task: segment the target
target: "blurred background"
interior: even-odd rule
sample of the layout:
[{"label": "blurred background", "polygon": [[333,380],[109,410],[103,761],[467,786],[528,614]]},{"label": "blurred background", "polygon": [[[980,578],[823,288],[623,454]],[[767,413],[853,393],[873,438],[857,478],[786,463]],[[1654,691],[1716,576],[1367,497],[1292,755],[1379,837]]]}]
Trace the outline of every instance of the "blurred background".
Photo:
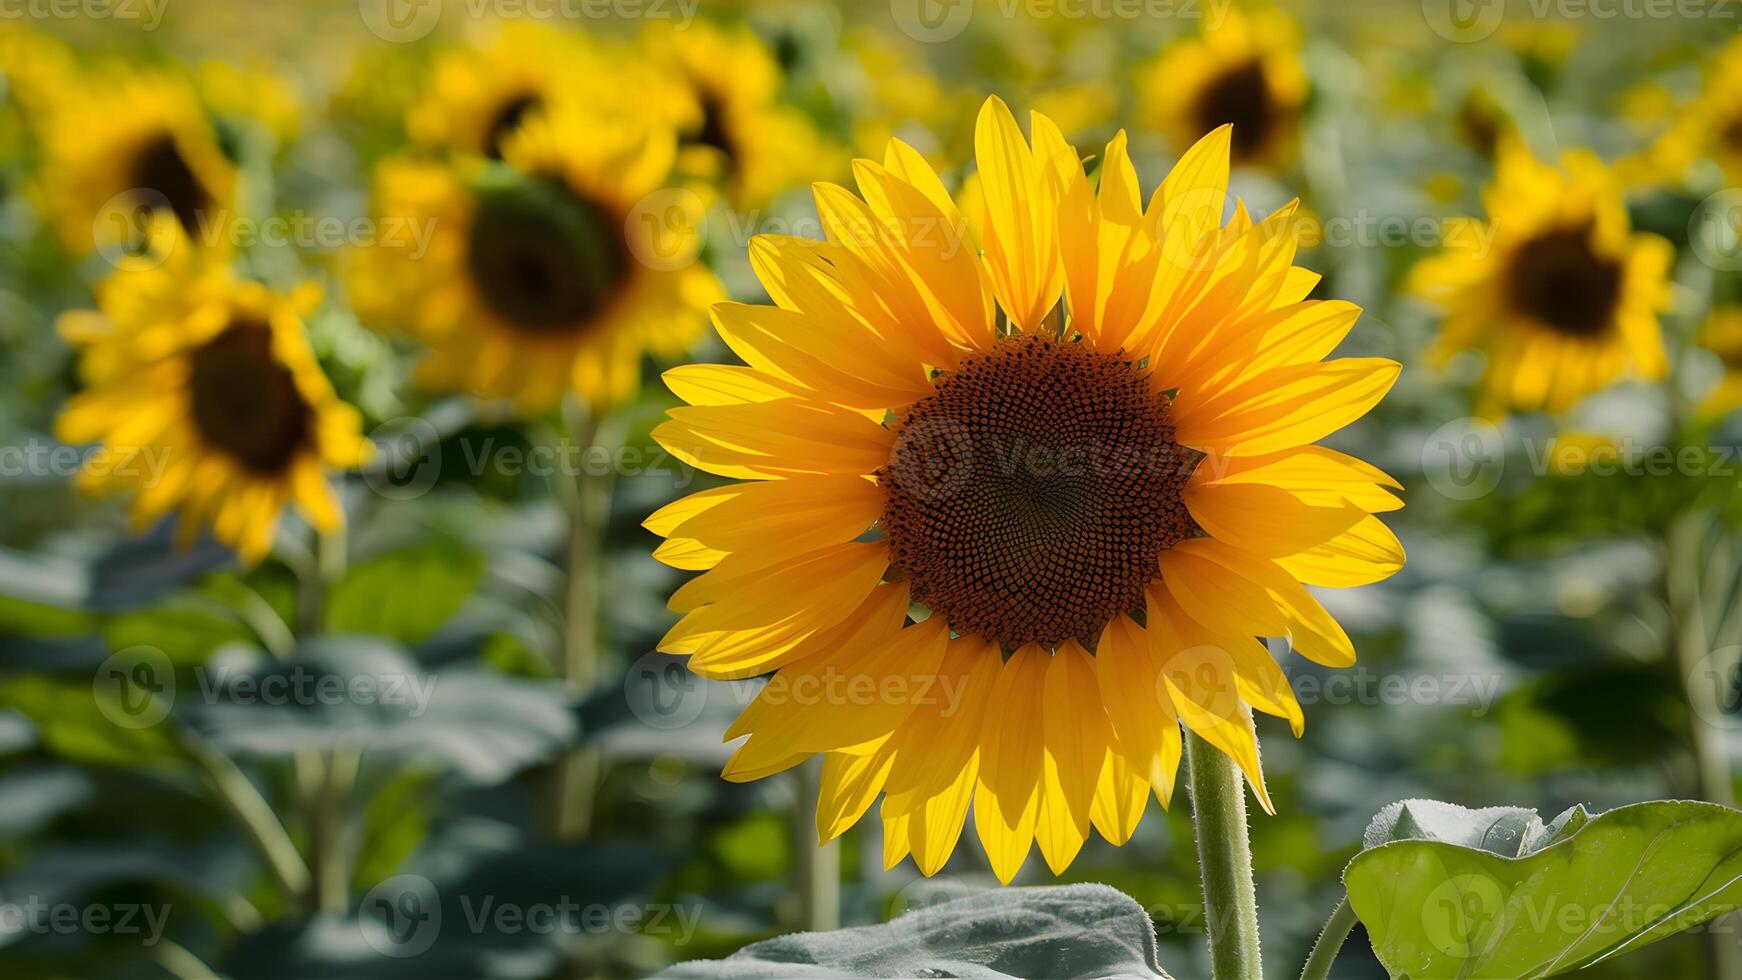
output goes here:
[{"label": "blurred background", "polygon": [[[1125,129],[1146,194],[1208,124],[1236,122],[1235,190],[1260,214],[1300,197],[1300,262],[1325,276],[1316,293],[1366,308],[1345,349],[1403,361],[1402,382],[1377,410],[1332,441],[1400,478],[1408,507],[1388,516],[1411,561],[1386,583],[1322,596],[1361,651],[1358,666],[1337,673],[1285,658],[1310,723],[1297,741],[1276,718],[1258,723],[1276,816],[1254,815],[1254,857],[1272,967],[1296,964],[1340,893],[1338,874],[1376,810],[1406,797],[1559,810],[1668,797],[1733,801],[1742,542],[1742,418],[1731,411],[1742,366],[1742,7],[1729,3],[1542,0],[1234,5],[1227,0],[897,0],[857,3],[695,0],[0,0],[0,969],[8,976],[637,976],[797,929],[873,923],[996,882],[970,833],[938,877],[884,867],[876,819],[817,849],[809,769],[746,785],[721,781],[722,733],[759,682],[703,682],[653,646],[674,619],[664,602],[685,574],[654,561],[646,515],[711,480],[654,446],[648,432],[677,401],[657,378],[663,365],[733,359],[695,313],[680,336],[638,336],[602,397],[535,404],[533,374],[507,375],[483,398],[449,378],[498,355],[451,341],[471,324],[451,252],[468,193],[538,154],[514,132],[529,104],[571,101],[594,123],[568,152],[676,140],[668,175],[629,202],[676,239],[650,261],[702,293],[761,300],[745,251],[759,232],[820,236],[807,188],[902,137],[971,201],[973,115],[988,94],[1049,114],[1087,156]],[[129,497],[90,493],[94,446],[56,421],[103,370],[81,335],[92,310],[169,309],[199,286],[129,279],[178,267],[153,254],[151,212],[182,218],[184,243],[282,295],[296,292],[309,352],[374,454],[330,470],[345,531],[316,536],[306,513],[286,511],[263,554],[238,557],[235,534],[178,539],[175,517],[130,518]],[[1493,412],[1481,350],[1431,358],[1445,309],[1422,299],[1411,274],[1467,215],[1507,228],[1481,192],[1516,147],[1542,161],[1593,153],[1632,230],[1672,246],[1658,316],[1669,363],[1658,377],[1623,378],[1553,411]],[[1153,807],[1126,848],[1092,839],[1065,879],[1110,883],[1148,909],[1175,976],[1208,974],[1195,860],[1183,793],[1170,814]],[[1602,968],[1629,976],[1702,976],[1742,940],[1722,922]],[[1384,975],[1356,940],[1337,974]],[[177,207],[186,199],[224,218],[195,228]],[[1054,880],[1032,859],[1017,884]]]}]

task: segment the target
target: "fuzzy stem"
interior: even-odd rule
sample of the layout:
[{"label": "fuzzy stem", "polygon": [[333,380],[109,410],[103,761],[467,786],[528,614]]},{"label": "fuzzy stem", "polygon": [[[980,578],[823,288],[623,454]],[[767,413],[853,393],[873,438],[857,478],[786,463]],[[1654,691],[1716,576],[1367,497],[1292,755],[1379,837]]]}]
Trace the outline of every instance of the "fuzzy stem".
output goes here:
[{"label": "fuzzy stem", "polygon": [[1340,899],[1316,941],[1303,968],[1300,980],[1327,980],[1331,967],[1343,944],[1358,919],[1345,896]]},{"label": "fuzzy stem", "polygon": [[1261,955],[1243,780],[1234,761],[1189,730],[1184,737],[1192,804],[1214,980],[1262,980]]}]

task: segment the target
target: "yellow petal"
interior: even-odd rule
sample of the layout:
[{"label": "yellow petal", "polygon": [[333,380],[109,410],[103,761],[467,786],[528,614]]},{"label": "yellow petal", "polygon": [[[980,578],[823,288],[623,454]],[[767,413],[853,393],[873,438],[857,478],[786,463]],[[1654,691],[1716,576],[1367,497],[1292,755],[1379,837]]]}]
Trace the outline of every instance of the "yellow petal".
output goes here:
[{"label": "yellow petal", "polygon": [[973,807],[975,828],[998,879],[1007,885],[1020,869],[1032,845],[1036,826],[1043,764],[1042,733],[1036,719],[1043,717],[1048,655],[1036,645],[1019,648],[1001,668],[994,687],[983,730],[980,768]]}]

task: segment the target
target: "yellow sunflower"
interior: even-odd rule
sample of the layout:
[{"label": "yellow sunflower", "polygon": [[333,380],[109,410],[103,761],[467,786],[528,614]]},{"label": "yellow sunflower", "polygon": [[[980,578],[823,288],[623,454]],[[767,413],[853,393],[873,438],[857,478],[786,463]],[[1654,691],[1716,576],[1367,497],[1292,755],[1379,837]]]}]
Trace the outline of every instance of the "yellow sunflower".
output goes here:
[{"label": "yellow sunflower", "polygon": [[1742,406],[1742,306],[1724,306],[1713,311],[1700,332],[1700,343],[1719,357],[1724,369],[1722,380],[1704,401],[1700,411],[1703,416],[1719,416]]},{"label": "yellow sunflower", "polygon": [[653,63],[664,78],[680,86],[681,101],[669,105],[682,142],[681,171],[711,180],[723,189],[734,208],[751,209],[760,206],[785,189],[808,180],[833,177],[844,162],[842,151],[825,139],[802,113],[780,101],[783,80],[780,68],[762,41],[746,27],[727,28],[698,20],[682,28],[661,24],[649,28],[645,40]]},{"label": "yellow sunflower", "polygon": [[[287,296],[233,276],[220,250],[197,250],[183,244],[147,257],[122,258],[117,272],[97,287],[98,310],[64,313],[58,325],[63,336],[81,350],[80,375],[85,389],[71,398],[57,421],[56,436],[70,443],[101,443],[78,477],[80,488],[93,493],[132,492],[134,522],[141,528],[172,510],[180,510],[179,532],[185,542],[208,523],[219,540],[235,548],[246,562],[256,562],[268,552],[281,512],[289,502],[320,532],[335,530],[343,519],[326,471],[356,466],[369,452],[357,411],[337,398],[308,345],[301,319],[320,299],[312,282]],[[158,216],[153,240],[178,237],[172,217]]]},{"label": "yellow sunflower", "polygon": [[1411,290],[1443,307],[1447,313],[1432,356],[1441,361],[1466,349],[1483,349],[1489,360],[1478,410],[1496,416],[1509,409],[1563,411],[1584,396],[1630,374],[1649,379],[1662,378],[1667,365],[1657,314],[1667,305],[1671,245],[1659,236],[1632,233],[1619,182],[1611,170],[1586,151],[1566,154],[1560,167],[1538,161],[1516,140],[1503,141],[1495,182],[1483,193],[1488,222],[1457,219],[1447,223],[1444,252],[1419,263],[1412,273]]},{"label": "yellow sunflower", "polygon": [[657,98],[662,89],[649,85],[651,72],[637,70],[628,58],[583,34],[556,31],[533,23],[509,23],[494,44],[483,48],[459,48],[444,53],[435,63],[425,94],[407,113],[407,130],[420,146],[500,159],[506,141],[527,119],[573,105],[598,111],[648,111],[647,98]]},{"label": "yellow sunflower", "polygon": [[[1625,114],[1641,126],[1649,126],[1669,116],[1669,122],[1645,150],[1624,159],[1620,165],[1624,173],[1634,184],[1682,183],[1690,166],[1703,157],[1711,159],[1720,167],[1727,187],[1742,184],[1742,37],[1734,38],[1722,49],[1708,72],[1703,93],[1675,113],[1664,108],[1669,96],[1660,89],[1642,87]],[[1640,95],[1658,96],[1646,103]]]},{"label": "yellow sunflower", "polygon": [[222,228],[231,218],[237,194],[237,169],[226,155],[192,85],[182,77],[165,73],[113,70],[81,79],[55,102],[43,121],[43,159],[39,178],[43,200],[67,247],[81,256],[97,248],[138,246],[149,212],[164,211],[173,215],[181,225],[185,238],[203,245],[222,237]]},{"label": "yellow sunflower", "polygon": [[1181,149],[1223,124],[1233,125],[1232,153],[1236,163],[1276,169],[1290,162],[1296,153],[1299,117],[1307,94],[1307,80],[1298,58],[1299,34],[1295,25],[1281,11],[1242,12],[1230,9],[1219,26],[1170,47],[1144,80],[1144,98],[1150,113]]},{"label": "yellow sunflower", "polygon": [[488,399],[512,399],[525,414],[549,409],[571,388],[600,408],[623,401],[637,389],[643,352],[674,358],[700,334],[708,306],[724,294],[695,251],[705,198],[689,189],[665,184],[676,153],[672,133],[616,120],[567,114],[542,114],[521,126],[503,146],[504,161],[459,168],[425,161],[388,160],[376,175],[376,209],[382,238],[355,254],[350,285],[352,303],[367,324],[404,329],[430,348],[418,371],[421,385],[436,390],[462,390]]},{"label": "yellow sunflower", "polygon": [[922,872],[935,874],[953,850],[969,808],[998,878],[1011,881],[1036,840],[1050,868],[1064,870],[1094,828],[1115,845],[1129,839],[1152,791],[1165,806],[1172,793],[1183,724],[1238,762],[1267,810],[1251,708],[1304,723],[1286,676],[1258,637],[1286,637],[1311,660],[1344,667],[1356,656],[1349,638],[1303,585],[1356,586],[1387,578],[1404,562],[1400,545],[1374,513],[1401,506],[1385,473],[1314,442],[1366,414],[1394,383],[1400,365],[1371,357],[1325,361],[1361,312],[1349,303],[1303,301],[1319,277],[1294,266],[1289,208],[1257,224],[1239,204],[1224,225],[1231,133],[1221,126],[1190,149],[1144,208],[1123,132],[1106,145],[1098,192],[1054,122],[1035,112],[1032,145],[998,99],[981,109],[975,139],[986,216],[973,237],[936,174],[909,145],[891,140],[883,162],[855,161],[860,196],[825,182],[814,189],[826,241],[759,235],[749,259],[776,306],[724,303],[713,308],[717,332],[748,366],[687,365],[666,374],[685,402],[654,434],[669,451],[704,470],[742,482],[688,496],[648,518],[666,564],[699,572],[669,602],[683,617],[658,645],[709,679],[775,675],[727,734],[748,737],[725,768],[728,780],[752,780],[826,754],[817,822],[825,840],[857,821],[880,791],[889,865],[911,853]]}]

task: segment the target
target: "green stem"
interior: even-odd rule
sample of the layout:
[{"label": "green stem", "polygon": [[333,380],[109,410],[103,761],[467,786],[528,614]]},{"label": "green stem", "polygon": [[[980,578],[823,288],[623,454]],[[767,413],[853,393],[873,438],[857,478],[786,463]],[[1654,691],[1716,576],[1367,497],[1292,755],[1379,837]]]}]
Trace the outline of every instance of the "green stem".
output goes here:
[{"label": "green stem", "polygon": [[[1673,651],[1684,685],[1697,673],[1710,667],[1711,648],[1706,629],[1700,589],[1701,545],[1708,518],[1704,511],[1697,510],[1677,517],[1667,531],[1665,545],[1665,578],[1674,631]],[[1696,763],[1700,795],[1708,801],[1726,805],[1734,804],[1730,773],[1720,740],[1721,732],[1701,718],[1698,712],[1690,712],[1690,744]],[[1687,691],[1689,698],[1698,696],[1697,692]]]},{"label": "green stem", "polygon": [[346,833],[349,805],[360,762],[360,754],[351,750],[330,750],[320,753],[319,780],[310,805],[312,819],[310,845],[313,879],[306,905],[313,910],[342,913],[348,906],[350,876]]},{"label": "green stem", "polygon": [[291,838],[269,803],[263,798],[253,784],[229,757],[190,735],[185,739],[190,753],[200,764],[208,779],[261,854],[273,876],[287,896],[293,899],[306,893],[311,879],[309,870]]},{"label": "green stem", "polygon": [[[565,576],[563,647],[560,672],[573,699],[582,699],[596,687],[600,670],[599,609],[602,539],[608,518],[615,473],[609,466],[601,473],[591,473],[591,455],[607,442],[601,438],[601,417],[572,397],[563,406],[568,449],[574,465],[573,478],[565,498],[569,515],[569,537]],[[593,813],[593,798],[599,776],[600,761],[595,748],[579,747],[556,761],[553,777],[551,831],[560,840],[578,840],[588,835]]]},{"label": "green stem", "polygon": [[[1682,683],[1684,696],[1691,706],[1703,693],[1693,689],[1693,677],[1712,668],[1713,651],[1702,600],[1702,545],[1711,515],[1703,509],[1697,508],[1676,516],[1664,534],[1665,585],[1674,631],[1672,651]],[[1689,740],[1696,767],[1698,794],[1708,801],[1727,806],[1735,805],[1731,771],[1722,743],[1723,734],[1697,710],[1689,711]],[[1742,980],[1742,949],[1728,939],[1731,930],[1717,927],[1710,932],[1715,976],[1722,980]]]},{"label": "green stem", "polygon": [[1185,737],[1191,796],[1214,980],[1263,980],[1255,892],[1242,776],[1233,760],[1188,730]]},{"label": "green stem", "polygon": [[815,810],[821,788],[823,759],[818,755],[793,769],[796,784],[795,803],[790,816],[790,829],[793,885],[800,906],[800,928],[809,931],[829,931],[840,927],[840,839],[818,844]]},{"label": "green stem", "polygon": [[158,941],[153,948],[151,956],[165,971],[178,980],[215,980],[219,975],[198,957],[179,943],[165,938]]},{"label": "green stem", "polygon": [[1301,980],[1326,980],[1329,976],[1331,967],[1343,944],[1358,919],[1345,896],[1338,903],[1322,930],[1311,951],[1301,974]]}]

